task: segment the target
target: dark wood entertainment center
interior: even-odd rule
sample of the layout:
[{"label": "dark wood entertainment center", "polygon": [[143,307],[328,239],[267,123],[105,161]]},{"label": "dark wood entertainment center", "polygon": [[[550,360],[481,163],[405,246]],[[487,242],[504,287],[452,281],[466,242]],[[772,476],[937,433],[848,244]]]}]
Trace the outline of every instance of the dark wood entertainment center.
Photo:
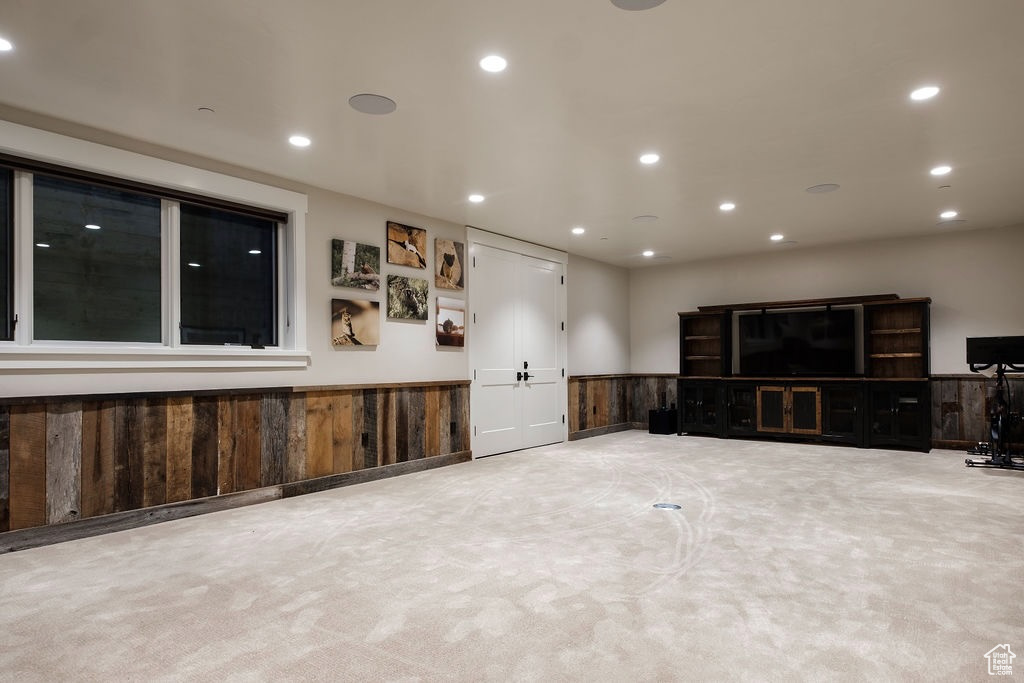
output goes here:
[{"label": "dark wood entertainment center", "polygon": [[[679,423],[678,433],[740,438],[797,439],[864,447],[905,448],[927,451],[931,449],[929,362],[929,298],[900,299],[896,294],[697,307],[697,311],[679,313],[680,335],[680,372],[677,389]],[[744,376],[734,373],[734,359],[739,362],[739,349],[733,349],[734,323],[738,314],[790,310],[831,310],[835,307],[860,310],[857,345],[862,347],[863,372],[844,373],[840,376]]]}]

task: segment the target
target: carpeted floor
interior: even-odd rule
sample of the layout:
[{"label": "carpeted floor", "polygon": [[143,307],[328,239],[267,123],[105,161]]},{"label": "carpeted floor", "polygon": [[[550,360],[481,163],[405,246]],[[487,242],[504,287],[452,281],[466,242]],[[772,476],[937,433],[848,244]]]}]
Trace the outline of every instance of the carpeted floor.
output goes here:
[{"label": "carpeted floor", "polygon": [[[433,471],[0,556],[0,679],[23,681],[89,680],[594,681],[989,680],[984,653],[1005,642],[1019,655],[1016,678],[1024,678],[1024,473],[964,468],[962,454],[938,450],[928,454],[669,436],[633,431],[484,459]],[[654,509],[657,502],[679,503],[681,510]]]}]

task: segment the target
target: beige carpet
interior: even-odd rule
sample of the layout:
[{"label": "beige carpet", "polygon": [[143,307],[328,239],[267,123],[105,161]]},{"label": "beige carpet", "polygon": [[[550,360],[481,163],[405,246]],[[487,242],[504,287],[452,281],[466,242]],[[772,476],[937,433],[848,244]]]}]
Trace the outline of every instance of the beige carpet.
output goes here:
[{"label": "beige carpet", "polygon": [[[1024,678],[1024,473],[963,468],[963,454],[940,450],[927,454],[650,435],[634,431],[485,459],[448,468],[68,543],[0,556],[0,679],[23,681],[88,680],[596,681],[989,680],[984,653],[1005,642],[1018,654],[1015,679]],[[681,511],[653,509],[656,502],[678,503]]]}]

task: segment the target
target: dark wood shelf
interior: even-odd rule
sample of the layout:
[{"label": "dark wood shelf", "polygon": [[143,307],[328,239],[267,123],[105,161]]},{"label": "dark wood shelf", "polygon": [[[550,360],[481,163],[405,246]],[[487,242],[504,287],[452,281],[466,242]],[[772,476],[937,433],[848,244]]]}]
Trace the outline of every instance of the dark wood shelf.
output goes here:
[{"label": "dark wood shelf", "polygon": [[878,353],[876,354],[870,354],[870,358],[877,359],[886,359],[909,358],[922,358],[922,353]]},{"label": "dark wood shelf", "polygon": [[892,329],[883,329],[871,330],[869,334],[876,335],[888,335],[911,334],[920,334],[922,330],[918,327],[916,328]]},{"label": "dark wood shelf", "polygon": [[696,335],[694,336],[687,336],[683,339],[686,341],[700,341],[715,340],[719,340],[722,338],[718,335]]}]

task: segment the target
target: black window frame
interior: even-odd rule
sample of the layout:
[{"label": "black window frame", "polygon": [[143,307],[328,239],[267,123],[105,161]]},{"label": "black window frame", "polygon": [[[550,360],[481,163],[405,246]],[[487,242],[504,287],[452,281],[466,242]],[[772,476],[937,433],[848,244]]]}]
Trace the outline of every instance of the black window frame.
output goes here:
[{"label": "black window frame", "polygon": [[0,294],[5,302],[7,314],[0,322],[0,341],[13,341],[16,324],[15,309],[14,249],[15,245],[14,236],[15,232],[14,209],[15,187],[15,169],[4,165],[0,165],[0,172],[8,176],[9,180],[6,194],[7,204],[7,215],[0,218],[6,225],[6,230],[0,233],[0,240],[3,240],[6,253],[6,262],[5,266],[6,274],[5,282],[0,283],[4,289]]}]

